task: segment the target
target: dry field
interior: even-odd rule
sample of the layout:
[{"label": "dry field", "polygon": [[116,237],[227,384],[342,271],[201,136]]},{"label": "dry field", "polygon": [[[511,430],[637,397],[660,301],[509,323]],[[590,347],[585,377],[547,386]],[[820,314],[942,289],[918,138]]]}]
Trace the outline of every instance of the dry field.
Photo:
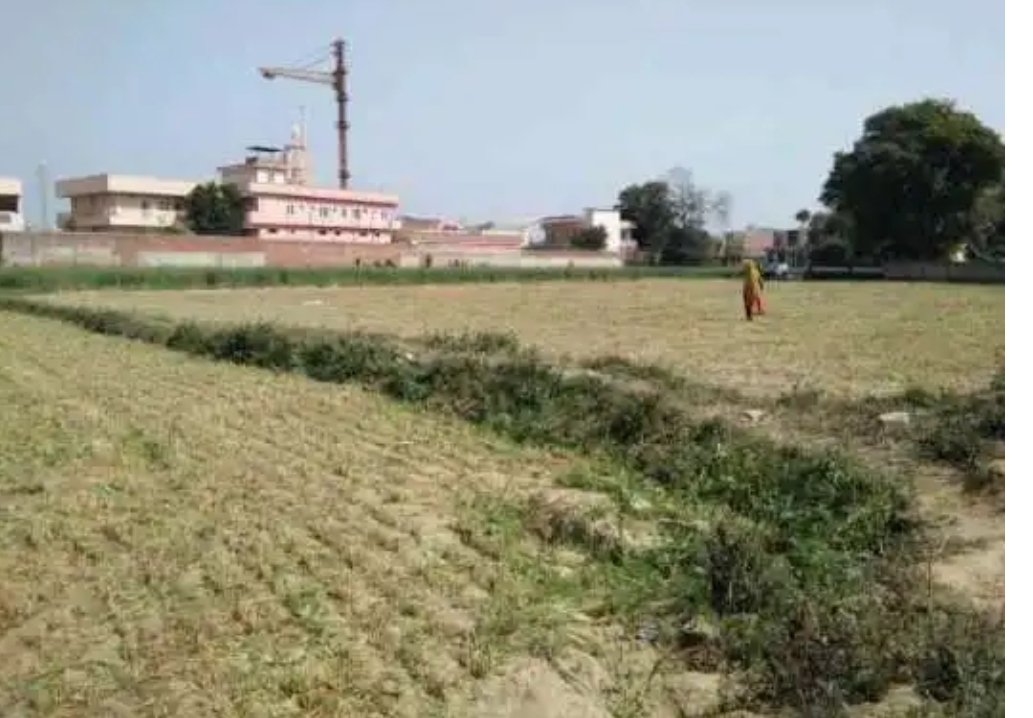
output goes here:
[{"label": "dry field", "polygon": [[[503,564],[460,541],[463,507],[482,493],[504,496],[552,483],[561,473],[579,468],[578,459],[513,446],[462,425],[404,410],[352,387],[330,387],[294,377],[193,359],[131,341],[100,337],[54,322],[0,313],[0,716],[377,716],[494,715],[483,707],[506,700],[542,700],[535,715],[603,715],[586,698],[578,698],[546,663],[519,657],[524,644],[555,642],[557,652],[575,665],[596,665],[587,653],[560,653],[561,635],[554,631],[545,611],[564,611],[561,602],[540,610],[511,579]],[[635,684],[634,672],[621,668],[601,703],[610,705]],[[528,681],[537,685],[530,699],[522,686]],[[562,625],[578,625],[577,617],[563,616]]]},{"label": "dry field", "polygon": [[[552,579],[572,566],[570,556],[536,554],[530,564],[471,538],[483,520],[481,500],[520,499],[600,466],[570,454],[520,447],[450,419],[405,409],[360,389],[201,360],[135,342],[98,336],[60,323],[0,312],[0,692],[0,715],[471,716],[503,717],[676,718],[713,705],[719,676],[658,668],[657,654],[581,613],[585,604]],[[858,396],[911,386],[962,387],[983,384],[1004,350],[1004,290],[996,287],[820,283],[776,285],[768,293],[770,316],[750,325],[741,320],[736,285],[729,281],[647,282],[81,293],[52,296],[50,300],[218,321],[273,320],[284,324],[366,329],[413,336],[433,332],[510,330],[551,355],[585,359],[608,354],[661,363],[702,381],[769,396],[802,386]],[[860,447],[873,460],[914,477],[926,512],[969,548],[931,565],[936,580],[980,600],[1003,601],[1004,516],[964,498],[943,468],[920,465],[890,445]],[[814,425],[772,412],[755,429],[804,442]]]},{"label": "dry field", "polygon": [[613,283],[526,283],[438,286],[358,287],[331,289],[280,288],[256,290],[167,291],[137,292],[103,291],[58,295],[54,300],[214,320],[264,319],[295,325],[356,328],[411,335],[468,330],[512,331],[551,354],[586,358],[615,355],[666,365],[704,382],[736,387],[749,393],[772,394],[802,386],[855,395],[898,391],[909,386],[960,387],[984,383],[1004,350],[1004,287],[883,283],[792,283],[768,286],[769,316],[750,325],[742,320],[738,284],[724,280],[647,280]]}]

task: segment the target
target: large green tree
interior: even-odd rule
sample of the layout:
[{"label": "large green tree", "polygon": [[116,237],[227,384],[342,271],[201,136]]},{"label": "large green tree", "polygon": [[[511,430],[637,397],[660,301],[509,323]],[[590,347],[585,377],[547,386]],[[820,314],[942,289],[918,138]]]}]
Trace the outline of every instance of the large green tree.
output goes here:
[{"label": "large green tree", "polygon": [[821,202],[846,220],[855,252],[911,259],[940,259],[971,238],[975,229],[974,208],[978,197],[988,187],[1002,181],[1006,149],[998,133],[983,124],[973,113],[959,110],[950,100],[927,99],[884,109],[865,120],[862,133],[850,151],[837,153],[821,195]]},{"label": "large green tree", "polygon": [[198,185],[187,195],[185,205],[186,224],[193,233],[205,235],[239,235],[243,233],[246,211],[246,201],[235,185],[209,182]]},{"label": "large green tree", "polygon": [[655,180],[626,187],[619,193],[618,204],[622,218],[630,221],[634,224],[633,237],[641,250],[645,252],[653,262],[664,264],[695,264],[711,260],[715,243],[706,229],[707,222],[713,219],[726,223],[730,199],[726,193],[714,194],[694,182],[690,172],[678,169],[670,172],[666,180]]}]

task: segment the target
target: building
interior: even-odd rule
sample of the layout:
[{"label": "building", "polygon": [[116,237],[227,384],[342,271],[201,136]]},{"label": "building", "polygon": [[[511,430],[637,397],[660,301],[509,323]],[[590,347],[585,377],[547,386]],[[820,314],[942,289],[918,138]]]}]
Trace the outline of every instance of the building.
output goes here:
[{"label": "building", "polygon": [[781,239],[778,229],[767,228],[749,227],[741,233],[742,248],[741,252],[743,257],[756,259],[763,258],[777,246]]},{"label": "building", "polygon": [[22,186],[20,180],[12,178],[0,177],[0,233],[7,231],[23,231],[25,227],[22,205]]},{"label": "building", "polygon": [[263,147],[250,147],[251,154],[242,162],[221,167],[218,171],[222,182],[236,186],[247,201],[244,234],[272,240],[305,240],[386,244],[390,242],[399,225],[398,217],[399,197],[390,194],[346,189],[312,187],[309,183],[307,153],[303,130],[295,125],[290,143],[281,150]]},{"label": "building", "polygon": [[461,232],[463,228],[460,223],[447,219],[431,217],[420,217],[408,215],[399,216],[399,229],[408,233],[431,232],[435,233],[450,232]]},{"label": "building", "polygon": [[[252,147],[244,161],[218,168],[221,181],[236,186],[245,199],[244,234],[269,239],[389,244],[397,225],[398,196],[388,194],[310,186],[307,151],[302,130],[295,127],[289,144],[282,148]],[[136,176],[103,174],[62,180],[56,183],[57,197],[70,199],[71,209],[61,220],[65,229],[90,231],[145,231],[171,228],[184,221],[185,198],[199,182]]]},{"label": "building", "polygon": [[88,231],[131,231],[136,232],[171,228],[183,222],[184,199],[196,185],[196,181],[176,180],[145,176],[100,174],[60,180],[54,185],[57,197],[70,200],[70,210],[61,218],[65,229]]},{"label": "building", "polygon": [[554,248],[570,248],[572,238],[578,233],[590,227],[602,227],[606,232],[606,244],[603,251],[614,253],[621,253],[635,248],[635,243],[632,237],[633,223],[621,219],[618,209],[586,208],[582,215],[561,215],[542,218],[533,227],[528,230],[529,244]]}]

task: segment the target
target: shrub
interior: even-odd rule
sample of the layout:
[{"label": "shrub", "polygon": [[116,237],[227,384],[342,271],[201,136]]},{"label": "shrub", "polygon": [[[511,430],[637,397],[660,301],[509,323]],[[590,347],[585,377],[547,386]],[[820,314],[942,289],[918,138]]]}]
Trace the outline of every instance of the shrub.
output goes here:
[{"label": "shrub", "polygon": [[949,463],[969,472],[978,471],[988,443],[1005,440],[1005,379],[1003,367],[995,376],[986,389],[966,395],[944,395],[934,409],[930,420],[926,422],[926,430],[919,438],[919,445],[929,457]]}]

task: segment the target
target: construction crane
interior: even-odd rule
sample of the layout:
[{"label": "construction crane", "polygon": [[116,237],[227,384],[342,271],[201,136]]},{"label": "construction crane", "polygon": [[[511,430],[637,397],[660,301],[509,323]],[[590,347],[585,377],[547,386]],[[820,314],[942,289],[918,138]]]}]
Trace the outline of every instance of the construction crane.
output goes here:
[{"label": "construction crane", "polygon": [[337,120],[336,125],[338,140],[338,176],[340,188],[347,189],[350,177],[348,166],[347,135],[349,124],[347,120],[346,107],[348,100],[346,85],[345,44],[342,39],[336,39],[331,45],[332,70],[328,71],[313,70],[309,68],[326,58],[310,63],[305,67],[259,67],[260,74],[267,79],[282,78],[328,85],[334,90],[337,107]]}]

